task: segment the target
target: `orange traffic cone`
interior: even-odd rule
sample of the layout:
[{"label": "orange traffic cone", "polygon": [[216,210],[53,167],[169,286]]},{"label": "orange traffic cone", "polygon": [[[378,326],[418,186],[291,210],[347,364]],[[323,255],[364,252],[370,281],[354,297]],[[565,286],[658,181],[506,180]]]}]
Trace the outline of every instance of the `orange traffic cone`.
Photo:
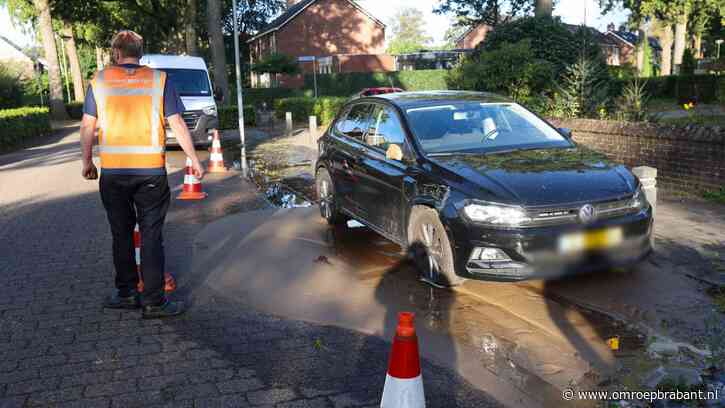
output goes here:
[{"label": "orange traffic cone", "polygon": [[221,144],[218,130],[215,129],[213,132],[213,138],[210,158],[210,162],[208,168],[208,173],[222,173],[227,171],[226,166],[225,168],[224,163]]},{"label": "orange traffic cone", "polygon": [[[138,223],[136,224],[134,230],[133,236],[135,251],[135,257],[137,268],[137,272],[139,276],[139,281],[137,285],[137,291],[141,294],[144,290],[144,285],[142,276],[141,271],[141,236]],[[165,272],[164,276],[165,280],[164,290],[167,294],[176,291],[176,283],[175,279],[172,274]]]},{"label": "orange traffic cone", "polygon": [[182,200],[198,200],[206,198],[206,193],[203,192],[201,182],[194,176],[192,167],[192,163],[191,159],[187,157],[186,166],[183,189],[178,198]]},{"label": "orange traffic cone", "polygon": [[408,312],[401,312],[399,316],[399,321],[394,340],[380,408],[425,408],[425,400],[421,372],[417,337],[413,322],[415,314]]}]

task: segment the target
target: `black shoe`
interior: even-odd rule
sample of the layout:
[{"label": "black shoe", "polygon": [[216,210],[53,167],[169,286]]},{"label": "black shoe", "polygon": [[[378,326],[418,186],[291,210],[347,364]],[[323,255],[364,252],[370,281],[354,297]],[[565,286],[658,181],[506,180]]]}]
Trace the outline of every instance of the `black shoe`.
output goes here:
[{"label": "black shoe", "polygon": [[126,297],[121,297],[117,292],[110,296],[104,301],[103,306],[104,308],[113,309],[137,309],[141,307],[139,296],[137,292],[133,291],[130,296]]},{"label": "black shoe", "polygon": [[152,319],[170,317],[179,315],[185,312],[186,310],[184,303],[180,301],[172,301],[165,299],[162,304],[154,306],[144,306],[142,310],[142,317],[145,319]]}]

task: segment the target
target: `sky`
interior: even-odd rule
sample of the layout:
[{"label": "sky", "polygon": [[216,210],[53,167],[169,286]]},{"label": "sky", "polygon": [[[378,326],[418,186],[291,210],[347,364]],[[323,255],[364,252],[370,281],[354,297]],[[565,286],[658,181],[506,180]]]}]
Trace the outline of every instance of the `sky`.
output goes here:
[{"label": "sky", "polygon": [[[398,8],[409,7],[418,8],[423,12],[427,23],[428,34],[433,37],[436,44],[443,43],[444,35],[451,22],[451,17],[434,14],[432,10],[439,0],[357,0],[363,7],[380,20],[388,22]],[[626,21],[627,14],[620,10],[616,10],[604,16],[601,15],[597,0],[558,0],[553,15],[560,16],[564,22],[572,24],[580,24],[584,23],[586,8],[586,23],[602,31],[606,30],[607,23],[613,22],[618,25]],[[2,34],[22,47],[31,44],[33,39],[12,24],[6,8],[2,7],[0,11],[0,27],[3,27]]]}]

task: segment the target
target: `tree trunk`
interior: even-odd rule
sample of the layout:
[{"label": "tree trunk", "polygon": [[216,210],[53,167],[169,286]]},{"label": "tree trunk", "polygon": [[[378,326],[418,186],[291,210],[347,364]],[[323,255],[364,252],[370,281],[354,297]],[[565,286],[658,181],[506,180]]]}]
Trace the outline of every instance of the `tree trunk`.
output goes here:
[{"label": "tree trunk", "polygon": [[673,37],[673,33],[672,29],[670,25],[665,23],[665,24],[662,28],[662,34],[660,37],[660,41],[662,49],[661,56],[661,76],[667,76],[672,74],[672,55]]},{"label": "tree trunk", "polygon": [[63,86],[59,68],[58,54],[56,49],[51,16],[48,0],[32,0],[36,11],[46,60],[48,65],[50,108],[51,118],[58,120],[63,120],[68,119],[68,117],[63,100]]},{"label": "tree trunk", "polygon": [[535,17],[547,17],[551,18],[553,10],[553,0],[536,0],[535,9]]},{"label": "tree trunk", "polygon": [[84,82],[79,59],[73,31],[71,27],[68,23],[64,22],[63,35],[72,78],[74,93],[74,100],[78,102],[83,102],[85,94]]},{"label": "tree trunk", "polygon": [[693,45],[695,58],[699,59],[703,59],[702,48],[702,33],[695,33],[693,36]]},{"label": "tree trunk", "polygon": [[198,56],[197,33],[195,26],[197,14],[197,0],[187,0],[187,4],[186,27],[185,31],[186,49],[187,54],[193,56]]},{"label": "tree trunk", "polygon": [[221,89],[225,105],[230,104],[230,95],[226,69],[225,50],[223,40],[222,25],[220,7],[220,0],[207,0],[208,29],[210,45],[212,56],[214,75],[214,82],[217,87]]},{"label": "tree trunk", "polygon": [[99,46],[95,47],[96,60],[97,70],[101,70],[104,68],[103,51]]},{"label": "tree trunk", "polygon": [[675,70],[675,73],[679,73],[679,68],[682,63],[684,52],[686,47],[687,37],[687,14],[685,14],[678,16],[675,26],[674,53],[673,58]]}]

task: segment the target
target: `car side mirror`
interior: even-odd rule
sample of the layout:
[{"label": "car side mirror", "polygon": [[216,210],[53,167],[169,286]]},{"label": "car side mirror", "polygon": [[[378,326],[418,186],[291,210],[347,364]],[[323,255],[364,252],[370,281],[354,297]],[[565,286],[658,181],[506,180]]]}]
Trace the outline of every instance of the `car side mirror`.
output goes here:
[{"label": "car side mirror", "polygon": [[571,129],[569,128],[559,128],[559,132],[565,137],[568,139],[572,139],[573,135],[573,133]]},{"label": "car side mirror", "polygon": [[390,144],[386,152],[386,159],[390,160],[403,161],[403,152],[399,145],[394,144]]}]

